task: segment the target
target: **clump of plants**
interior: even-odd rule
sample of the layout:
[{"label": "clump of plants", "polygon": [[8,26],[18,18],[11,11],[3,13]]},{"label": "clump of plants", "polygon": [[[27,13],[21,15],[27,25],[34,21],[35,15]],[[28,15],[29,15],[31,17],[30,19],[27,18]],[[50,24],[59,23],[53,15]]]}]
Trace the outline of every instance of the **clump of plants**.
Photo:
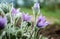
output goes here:
[{"label": "clump of plants", "polygon": [[[1,11],[0,11],[0,39],[46,39],[46,37],[49,37],[49,36],[51,37],[52,36],[53,37],[52,34],[55,34],[55,33],[52,33],[52,34],[50,33],[50,30],[49,30],[50,28],[48,27],[49,23],[47,22],[46,17],[42,15],[42,13],[40,12],[40,7],[38,2],[35,3],[34,6],[32,7],[32,10],[33,11],[32,14],[33,14],[33,16],[30,15],[27,13],[26,15],[24,12],[20,12],[20,9],[19,8],[17,9],[13,7],[13,4],[12,5],[7,5],[8,8],[5,7],[0,7]],[[52,32],[56,32],[58,34],[58,33],[60,30],[56,30],[56,31],[53,30],[53,28],[51,30],[53,30]],[[34,21],[31,20],[32,18],[35,18],[33,19]],[[54,25],[52,27],[57,25]],[[4,6],[3,4],[2,6]],[[52,35],[50,36],[50,34]],[[6,4],[5,5],[6,5]],[[9,6],[9,7],[8,6]],[[5,8],[6,8],[6,9]],[[9,8],[9,9],[8,9]],[[6,10],[6,11],[5,11]],[[47,28],[46,28],[47,27]]]}]

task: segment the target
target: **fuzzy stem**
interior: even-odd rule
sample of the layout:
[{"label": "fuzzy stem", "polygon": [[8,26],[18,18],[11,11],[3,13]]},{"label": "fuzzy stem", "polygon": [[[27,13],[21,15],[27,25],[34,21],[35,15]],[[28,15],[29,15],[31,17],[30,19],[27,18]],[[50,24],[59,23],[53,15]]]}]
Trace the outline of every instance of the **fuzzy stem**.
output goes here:
[{"label": "fuzzy stem", "polygon": [[21,25],[21,29],[22,31],[22,27],[23,21],[22,19]]},{"label": "fuzzy stem", "polygon": [[36,37],[37,35],[36,39],[39,39],[40,35],[40,29],[37,30],[37,34]]},{"label": "fuzzy stem", "polygon": [[31,39],[34,32],[35,32],[36,22],[36,14],[33,8],[32,7],[33,11],[34,21],[34,27],[32,31],[29,39]]}]

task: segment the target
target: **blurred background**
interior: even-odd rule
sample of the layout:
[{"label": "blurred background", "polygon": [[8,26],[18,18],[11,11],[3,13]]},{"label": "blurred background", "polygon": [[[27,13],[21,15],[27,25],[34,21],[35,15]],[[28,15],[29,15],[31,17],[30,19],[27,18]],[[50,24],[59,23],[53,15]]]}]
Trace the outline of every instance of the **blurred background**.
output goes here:
[{"label": "blurred background", "polygon": [[[55,21],[60,22],[60,0],[38,0],[40,5],[40,9],[41,13],[47,17],[47,21],[48,20],[51,22]],[[36,1],[37,0],[0,0],[0,3],[7,3],[5,2],[9,3],[13,3],[15,8],[21,8],[20,12],[21,10],[23,13],[23,10],[26,14],[28,12],[31,16],[33,14],[32,9],[33,6]]]}]

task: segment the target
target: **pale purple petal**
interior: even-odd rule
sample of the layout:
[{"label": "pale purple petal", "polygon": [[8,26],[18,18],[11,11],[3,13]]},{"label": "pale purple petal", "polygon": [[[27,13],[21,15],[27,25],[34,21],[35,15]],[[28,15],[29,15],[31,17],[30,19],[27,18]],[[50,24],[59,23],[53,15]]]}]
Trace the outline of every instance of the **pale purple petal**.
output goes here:
[{"label": "pale purple petal", "polygon": [[27,14],[22,14],[22,17],[23,21],[29,22],[31,18],[32,17]]},{"label": "pale purple petal", "polygon": [[17,10],[14,8],[12,8],[12,12],[11,10],[12,14],[16,13]]},{"label": "pale purple petal", "polygon": [[45,22],[44,25],[47,26],[48,24],[48,22]]},{"label": "pale purple petal", "polygon": [[13,17],[14,15],[19,13],[19,10],[14,8],[13,6],[11,12]]},{"label": "pale purple petal", "polygon": [[22,14],[22,18],[24,21],[25,17],[25,14]]},{"label": "pale purple petal", "polygon": [[34,4],[34,8],[37,9],[39,8],[39,3],[37,2]]}]

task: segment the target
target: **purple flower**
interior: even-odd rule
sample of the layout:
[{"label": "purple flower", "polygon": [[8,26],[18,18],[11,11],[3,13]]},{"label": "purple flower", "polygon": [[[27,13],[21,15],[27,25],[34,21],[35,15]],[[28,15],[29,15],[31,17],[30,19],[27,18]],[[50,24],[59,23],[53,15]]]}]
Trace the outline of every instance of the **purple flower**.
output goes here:
[{"label": "purple flower", "polygon": [[39,4],[40,3],[36,2],[33,7],[36,9],[39,9]]},{"label": "purple flower", "polygon": [[48,23],[45,18],[44,16],[40,15],[37,21],[36,26],[39,28],[43,28],[48,25]]},{"label": "purple flower", "polygon": [[18,9],[15,9],[13,6],[11,11],[12,15],[13,16],[16,14],[20,13]]},{"label": "purple flower", "polygon": [[22,14],[22,17],[23,21],[29,22],[31,18],[32,17],[27,14]]},{"label": "purple flower", "polygon": [[11,10],[12,15],[16,14],[17,10],[14,8],[12,8],[12,12]]},{"label": "purple flower", "polygon": [[4,17],[0,16],[0,29],[3,29],[4,28],[6,23],[7,23],[7,21],[6,17]]}]

